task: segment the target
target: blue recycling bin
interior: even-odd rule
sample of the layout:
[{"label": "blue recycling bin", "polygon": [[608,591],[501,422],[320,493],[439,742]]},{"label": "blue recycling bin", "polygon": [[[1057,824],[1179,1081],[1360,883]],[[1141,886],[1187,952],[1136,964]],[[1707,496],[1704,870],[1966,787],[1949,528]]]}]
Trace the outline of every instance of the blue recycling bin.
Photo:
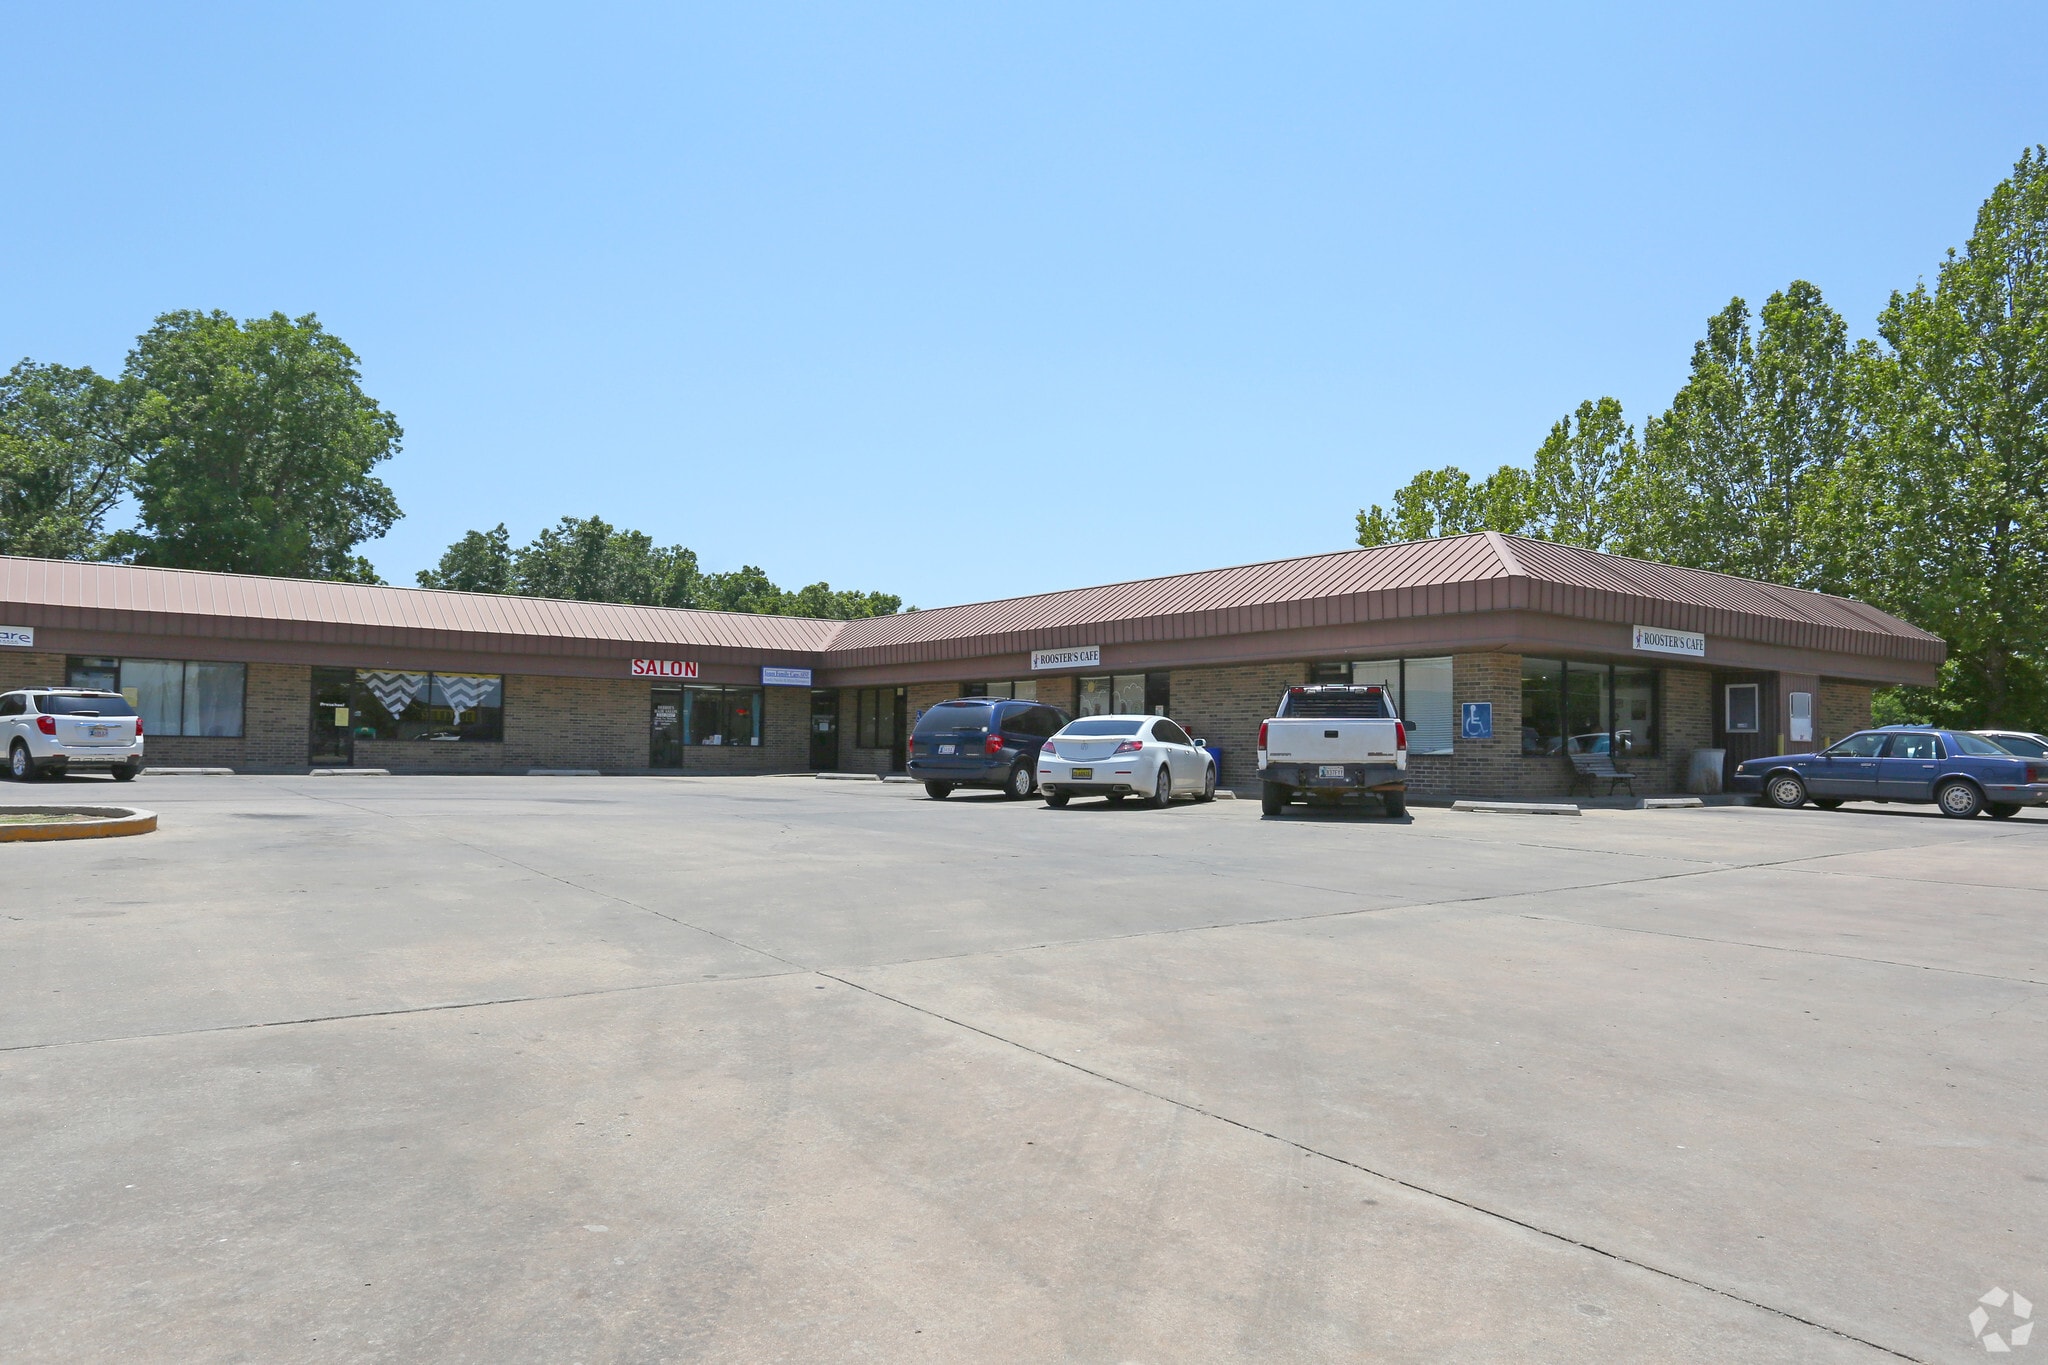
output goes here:
[{"label": "blue recycling bin", "polygon": [[1221,774],[1223,763],[1223,752],[1220,747],[1213,745],[1205,745],[1205,749],[1215,763],[1220,783]]}]

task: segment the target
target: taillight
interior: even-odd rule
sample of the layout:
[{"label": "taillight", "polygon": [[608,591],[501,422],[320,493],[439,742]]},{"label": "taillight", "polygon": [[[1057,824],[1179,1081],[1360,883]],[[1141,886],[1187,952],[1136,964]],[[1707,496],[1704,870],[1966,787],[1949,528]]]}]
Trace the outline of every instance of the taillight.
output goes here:
[{"label": "taillight", "polygon": [[1133,740],[1127,740],[1120,743],[1114,752],[1116,754],[1141,751],[1143,746],[1141,741]]},{"label": "taillight", "polygon": [[1057,756],[1057,751],[1054,742],[1049,739],[1042,747],[1041,754]]},{"label": "taillight", "polygon": [[138,715],[135,719],[135,734],[138,739],[144,735],[144,723],[142,718]]},{"label": "taillight", "polygon": [[2026,781],[2030,784],[2048,782],[2048,766],[2038,765],[2029,765],[2027,769],[2027,776]]},{"label": "taillight", "polygon": [[1262,750],[1267,748],[1268,721],[1261,720],[1259,728],[1257,747]]},{"label": "taillight", "polygon": [[985,754],[992,756],[999,754],[1004,746],[1003,740],[1000,734],[992,732],[986,740],[984,746]]},{"label": "taillight", "polygon": [[37,728],[42,735],[55,737],[56,727],[54,717],[47,715],[39,715],[37,719]]},{"label": "taillight", "polygon": [[1404,723],[1396,720],[1396,745],[1397,751],[1405,752],[1407,748],[1407,739]]}]

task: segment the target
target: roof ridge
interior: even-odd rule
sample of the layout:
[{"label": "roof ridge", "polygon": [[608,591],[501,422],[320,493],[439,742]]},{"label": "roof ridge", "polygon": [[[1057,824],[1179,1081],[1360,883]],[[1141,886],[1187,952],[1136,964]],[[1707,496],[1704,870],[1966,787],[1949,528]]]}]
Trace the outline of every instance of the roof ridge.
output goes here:
[{"label": "roof ridge", "polygon": [[1528,572],[1505,534],[1494,530],[1488,530],[1483,532],[1510,575],[1528,577]]}]

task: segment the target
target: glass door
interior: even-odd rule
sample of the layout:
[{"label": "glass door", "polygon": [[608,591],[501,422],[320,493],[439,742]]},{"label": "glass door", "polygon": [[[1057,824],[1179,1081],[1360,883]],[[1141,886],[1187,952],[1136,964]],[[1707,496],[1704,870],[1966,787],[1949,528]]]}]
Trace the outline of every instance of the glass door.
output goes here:
[{"label": "glass door", "polygon": [[651,742],[649,764],[652,768],[681,769],[684,764],[683,723],[682,718],[683,691],[680,687],[656,687],[651,690]]},{"label": "glass door", "polygon": [[813,771],[825,772],[838,770],[838,756],[839,692],[832,689],[818,689],[811,692],[809,767]]},{"label": "glass door", "polygon": [[348,767],[353,761],[353,717],[351,709],[355,673],[353,669],[314,668],[312,672],[309,758],[312,765],[318,767]]}]

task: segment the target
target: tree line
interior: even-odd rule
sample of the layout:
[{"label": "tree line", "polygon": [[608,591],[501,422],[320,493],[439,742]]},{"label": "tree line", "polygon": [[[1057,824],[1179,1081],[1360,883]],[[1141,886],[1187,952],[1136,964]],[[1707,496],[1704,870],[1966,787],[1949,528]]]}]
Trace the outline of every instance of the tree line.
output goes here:
[{"label": "tree line", "polygon": [[1419,472],[1391,498],[1357,514],[1361,546],[1491,529],[1860,598],[1944,637],[1950,650],[1938,687],[1880,694],[1882,719],[2048,729],[2048,147],[2027,150],[1982,205],[1964,247],[1946,252],[1933,281],[1891,294],[1871,337],[1850,341],[1847,325],[1812,283],[1796,279],[1753,314],[1740,297],[1709,319],[1684,383],[1667,408],[1636,429],[1611,396],[1585,401],[1554,424],[1526,466],[1507,465],[1478,478],[1453,465]]},{"label": "tree line", "polygon": [[[403,429],[361,388],[358,356],[311,315],[237,320],[222,312],[166,312],[137,341],[118,376],[25,358],[0,379],[0,554],[107,561],[271,576],[380,582],[358,546],[382,536],[402,515],[392,491],[374,471],[401,451]],[[682,546],[657,547],[645,533],[619,530],[594,517],[567,518],[515,551],[504,527],[464,535],[419,582],[430,587],[722,610],[848,618],[894,613],[903,604],[892,594],[833,589],[824,581],[793,591],[777,587],[758,566],[705,574],[693,552]],[[109,528],[125,512],[133,524]]]}]

